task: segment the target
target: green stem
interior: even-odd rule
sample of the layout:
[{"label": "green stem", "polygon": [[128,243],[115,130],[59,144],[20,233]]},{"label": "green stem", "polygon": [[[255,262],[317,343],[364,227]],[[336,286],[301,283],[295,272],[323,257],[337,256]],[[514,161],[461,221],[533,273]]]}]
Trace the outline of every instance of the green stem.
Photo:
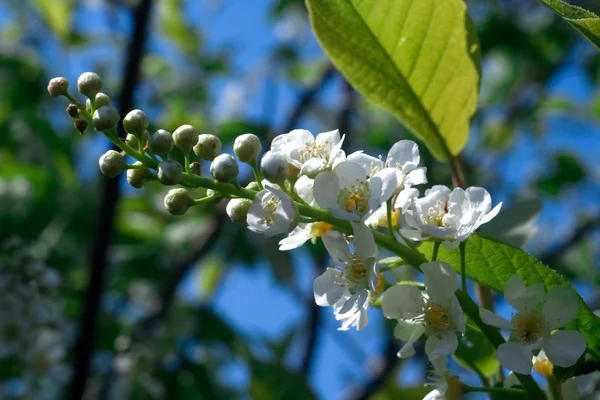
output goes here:
[{"label": "green stem", "polygon": [[217,194],[215,194],[199,199],[194,199],[193,201],[193,205],[197,205],[207,203],[221,198],[221,195]]},{"label": "green stem", "polygon": [[552,396],[552,400],[562,400],[563,396],[562,398],[561,382],[557,380],[554,376],[552,376],[548,378],[548,388]]},{"label": "green stem", "polygon": [[388,199],[386,203],[387,213],[387,220],[389,235],[391,239],[396,240],[394,233],[392,221],[392,212],[393,214],[392,205],[392,198]]},{"label": "green stem", "polygon": [[[92,119],[92,114],[85,108],[79,110],[80,114],[80,116],[82,116],[89,121],[93,120]],[[76,105],[81,105],[81,103],[76,99],[68,92],[64,95],[64,96],[68,98],[71,102],[72,103]]]},{"label": "green stem", "polygon": [[144,169],[148,167],[142,164],[126,164],[124,168],[125,169]]},{"label": "green stem", "polygon": [[188,153],[184,154],[184,161],[185,165],[184,166],[185,172],[191,174],[190,162],[189,155],[190,154],[186,154]]},{"label": "green stem", "polygon": [[439,242],[434,242],[433,245],[433,250],[432,254],[431,261],[435,261],[437,260],[440,244]]},{"label": "green stem", "polygon": [[462,289],[465,293],[467,291],[466,274],[466,240],[462,242],[461,242],[459,248],[460,246],[460,256],[461,276]]},{"label": "green stem", "polygon": [[466,393],[481,392],[503,394],[513,396],[518,396],[526,398],[528,393],[523,390],[514,388],[487,387],[475,387],[463,384],[463,392]]},{"label": "green stem", "polygon": [[399,260],[401,261],[398,261],[386,266],[380,267],[379,271],[382,272],[384,272],[395,269],[404,265],[406,265],[406,262],[403,260]]},{"label": "green stem", "polygon": [[262,184],[262,177],[260,173],[260,171],[258,167],[258,160],[255,161],[255,162],[251,164],[255,179],[258,185],[259,189],[259,190],[263,190],[264,188]]}]

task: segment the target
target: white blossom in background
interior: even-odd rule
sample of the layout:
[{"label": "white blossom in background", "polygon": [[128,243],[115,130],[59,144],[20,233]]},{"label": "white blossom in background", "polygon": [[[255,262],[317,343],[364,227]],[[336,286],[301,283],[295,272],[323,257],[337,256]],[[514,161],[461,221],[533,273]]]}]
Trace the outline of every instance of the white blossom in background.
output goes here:
[{"label": "white blossom in background", "polygon": [[385,168],[394,168],[397,178],[397,184],[399,188],[408,188],[412,186],[427,183],[426,171],[426,167],[419,167],[420,157],[418,146],[415,142],[408,140],[401,140],[393,145],[388,153],[385,163],[381,158],[377,158],[366,154],[361,151],[356,152],[348,156],[348,160],[355,162],[359,164],[368,171],[368,175],[371,176],[377,172]]},{"label": "white blossom in background", "polygon": [[532,365],[532,351],[543,349],[551,363],[562,367],[571,367],[586,350],[586,340],[579,331],[565,330],[552,331],[563,327],[575,318],[580,306],[579,297],[571,287],[556,287],[546,293],[543,282],[538,282],[526,287],[521,277],[514,275],[506,283],[504,289],[504,295],[507,302],[517,311],[510,322],[486,309],[480,309],[480,316],[486,324],[511,330],[511,334],[508,342],[499,346],[496,352],[496,357],[503,367],[521,374],[531,374]]},{"label": "white blossom in background", "polygon": [[257,193],[248,211],[247,222],[249,229],[257,233],[261,233],[268,237],[290,232],[297,226],[299,218],[298,210],[296,205],[289,196],[282,191],[266,181],[263,181],[265,189]]},{"label": "white blossom in background", "polygon": [[458,345],[456,332],[465,333],[464,315],[455,294],[458,289],[457,274],[447,263],[437,261],[421,264],[426,291],[422,291],[411,285],[397,285],[390,288],[384,293],[382,308],[385,318],[398,320],[398,324],[394,331],[394,335],[405,343],[398,353],[398,357],[403,358],[409,357],[415,354],[413,345],[424,333],[427,337],[425,350],[431,362],[441,358],[446,361],[447,356],[454,353]]},{"label": "white blossom in background", "polygon": [[312,133],[306,130],[301,129],[297,129],[278,136],[271,142],[271,151],[284,155],[291,167],[302,175],[306,175],[313,178],[323,171],[330,169],[338,162],[345,159],[345,154],[341,147],[345,136],[340,137],[339,131],[337,130],[321,133],[314,137]]},{"label": "white blossom in background", "polygon": [[488,222],[496,216],[501,208],[502,202],[492,209],[491,195],[482,187],[471,187],[465,190],[456,187],[452,192],[446,186],[436,185],[425,192],[425,197],[417,199],[413,198],[411,207],[406,213],[407,228],[402,229],[402,236],[412,240],[419,241],[432,239],[441,241],[446,248],[454,248],[469,237],[479,226]]},{"label": "white blossom in background", "polygon": [[396,189],[397,183],[395,171],[391,168],[386,168],[369,177],[367,171],[359,164],[349,161],[342,161],[335,166],[333,170],[320,173],[316,178],[314,184],[314,196],[319,206],[330,211],[339,218],[352,221],[364,221],[386,201],[390,198]]},{"label": "white blossom in background", "polygon": [[376,291],[379,275],[379,268],[377,263],[378,251],[371,229],[360,223],[352,223],[353,231],[353,251],[340,232],[330,231],[323,235],[322,239],[326,248],[334,262],[334,266],[330,267],[314,281],[314,295],[316,303],[320,306],[332,306],[337,319],[343,321],[340,330],[346,330],[353,326],[359,330],[364,328],[367,323],[367,316],[366,312],[371,294]]}]

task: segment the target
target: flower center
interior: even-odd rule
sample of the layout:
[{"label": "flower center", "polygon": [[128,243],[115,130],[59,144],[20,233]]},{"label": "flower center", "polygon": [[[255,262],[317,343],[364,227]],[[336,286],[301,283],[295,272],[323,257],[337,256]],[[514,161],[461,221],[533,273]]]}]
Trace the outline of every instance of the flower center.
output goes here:
[{"label": "flower center", "polygon": [[322,237],[325,233],[333,229],[334,227],[333,225],[320,221],[321,222],[316,222],[312,224],[311,229],[311,236],[314,238],[318,237]]},{"label": "flower center", "polygon": [[363,216],[369,209],[368,202],[371,196],[369,186],[367,182],[358,181],[356,185],[352,185],[350,188],[346,188],[341,191],[338,200],[339,205],[346,211],[352,213]]},{"label": "flower center", "polygon": [[260,221],[260,223],[269,227],[273,225],[277,208],[281,200],[277,197],[273,196],[268,200],[264,206],[265,215]]},{"label": "flower center", "polygon": [[512,325],[513,323],[513,330],[520,341],[524,343],[535,343],[543,334],[545,329],[544,322],[541,316],[535,313],[527,313],[523,314],[517,313],[513,318]]},{"label": "flower center", "polygon": [[319,158],[327,160],[329,159],[329,146],[327,140],[319,144],[314,140],[311,142],[306,143],[305,148],[299,150],[300,160],[302,163],[312,158]]},{"label": "flower center", "polygon": [[425,218],[425,222],[430,225],[441,227],[449,227],[451,226],[443,221],[444,217],[450,210],[448,206],[448,199],[443,204],[442,201],[438,200],[435,206],[429,208],[427,216]]},{"label": "flower center", "polygon": [[[400,216],[401,214],[400,209],[395,209],[392,213],[391,215],[392,227],[395,228],[399,226]],[[388,226],[387,214],[386,214],[379,219],[378,224],[379,227],[383,227],[387,228]]]},{"label": "flower center", "polygon": [[446,331],[450,324],[450,319],[448,314],[445,308],[440,305],[436,304],[430,304],[426,306],[424,313],[424,319],[426,327],[430,330],[437,333]]},{"label": "flower center", "polygon": [[355,257],[354,256],[352,262],[347,265],[344,272],[345,277],[351,282],[356,284],[357,283],[361,283],[365,279],[366,279],[368,274],[366,266],[364,262],[360,260]]}]

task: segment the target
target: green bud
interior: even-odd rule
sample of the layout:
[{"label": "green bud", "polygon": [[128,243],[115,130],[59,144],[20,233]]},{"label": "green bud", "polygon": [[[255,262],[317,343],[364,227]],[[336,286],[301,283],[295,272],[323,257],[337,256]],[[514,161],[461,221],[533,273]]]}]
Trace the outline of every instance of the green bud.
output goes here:
[{"label": "green bud", "polygon": [[[140,169],[128,169],[126,174],[128,183],[135,188],[140,189],[146,184],[150,177],[150,170],[147,168]],[[133,164],[136,165],[142,165],[142,163],[138,161]]]},{"label": "green bud", "polygon": [[149,143],[149,151],[160,156],[165,157],[171,152],[174,146],[173,136],[167,131],[162,129],[158,129],[150,138]]},{"label": "green bud", "polygon": [[193,200],[187,189],[181,188],[176,188],[169,191],[164,200],[164,204],[169,213],[173,215],[181,215],[185,214],[188,209],[193,205]]},{"label": "green bud", "polygon": [[89,98],[95,97],[95,95],[101,91],[102,87],[102,81],[100,77],[96,74],[92,72],[86,72],[81,74],[77,82],[79,92],[83,95]]},{"label": "green bud", "polygon": [[221,154],[214,159],[211,164],[210,171],[214,178],[219,182],[228,183],[236,179],[239,173],[239,169],[237,161],[229,154]]},{"label": "green bud", "polygon": [[259,139],[256,135],[248,133],[240,136],[235,139],[233,148],[234,152],[240,161],[249,164],[253,164],[256,160],[262,149],[261,143]]},{"label": "green bud", "polygon": [[195,128],[190,125],[182,125],[173,132],[173,138],[175,146],[179,148],[184,154],[188,154],[192,149],[198,142],[199,136],[198,132]]},{"label": "green bud", "polygon": [[198,162],[193,162],[189,164],[190,172],[195,175],[200,176],[200,163]]},{"label": "green bud", "polygon": [[114,107],[109,105],[99,108],[94,112],[93,117],[93,122],[94,128],[98,131],[102,132],[110,130],[115,128],[120,118],[119,112]]},{"label": "green bud", "polygon": [[139,140],[138,139],[135,135],[131,134],[127,134],[125,141],[126,144],[131,147],[135,149],[138,149],[139,144]]},{"label": "green bud", "polygon": [[183,167],[177,161],[173,160],[167,160],[160,163],[158,167],[158,180],[163,184],[168,186],[177,184],[180,180],[183,172]]},{"label": "green bud", "polygon": [[267,151],[262,158],[260,165],[260,171],[263,176],[267,180],[272,183],[279,184],[283,183],[289,176],[289,169],[288,164],[284,156],[278,153],[275,153],[271,151]]},{"label": "green bud", "polygon": [[99,108],[105,106],[111,105],[111,101],[109,96],[104,93],[100,93],[102,92],[96,94],[94,104],[95,104],[95,108]]},{"label": "green bud", "polygon": [[68,93],[69,83],[67,79],[63,77],[55,77],[49,81],[47,89],[51,96],[56,97],[64,95]]},{"label": "green bud", "polygon": [[230,200],[226,207],[226,211],[230,219],[235,223],[241,224],[245,224],[250,206],[252,205],[252,200],[240,198]]},{"label": "green bud", "polygon": [[258,183],[255,181],[251,181],[246,187],[246,189],[257,191],[260,189]]},{"label": "green bud", "polygon": [[214,160],[220,153],[222,148],[222,144],[220,140],[217,136],[210,134],[200,134],[197,143],[193,148],[195,154],[201,157],[202,159],[210,161]]},{"label": "green bud", "polygon": [[113,178],[117,176],[121,173],[125,166],[125,162],[124,158],[122,154],[114,150],[110,150],[100,157],[99,162],[99,166],[102,174],[110,178]]},{"label": "green bud", "polygon": [[136,109],[131,111],[127,114],[123,120],[123,127],[126,132],[133,134],[139,137],[144,133],[149,124],[148,118],[144,112],[140,110]]}]

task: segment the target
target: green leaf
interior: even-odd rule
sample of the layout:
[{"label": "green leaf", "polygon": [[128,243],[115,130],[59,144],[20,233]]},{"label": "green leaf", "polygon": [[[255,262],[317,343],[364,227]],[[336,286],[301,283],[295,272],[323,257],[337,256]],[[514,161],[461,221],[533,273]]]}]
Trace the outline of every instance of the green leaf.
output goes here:
[{"label": "green leaf", "polygon": [[591,42],[600,50],[600,17],[594,13],[577,6],[572,5],[560,0],[538,0],[543,4],[551,8]]},{"label": "green leaf", "polygon": [[[485,286],[499,293],[503,293],[503,289],[506,282],[510,277],[516,274],[523,278],[525,285],[530,285],[536,282],[543,282],[547,290],[560,286],[571,286],[562,276],[527,253],[509,245],[497,242],[479,235],[473,235],[468,240],[466,247],[466,271],[468,277]],[[593,354],[596,359],[600,359],[600,318],[593,313],[580,297],[580,309],[575,319],[567,325],[567,329],[577,330],[585,336],[589,352]],[[460,271],[460,255],[458,249],[449,250],[440,245],[438,259],[449,263],[455,270]],[[432,252],[432,242],[427,242],[419,248],[425,255],[430,257]]]},{"label": "green leaf", "polygon": [[446,160],[459,153],[468,140],[470,120],[477,107],[480,76],[480,54],[474,26],[462,0],[307,0],[311,23],[318,40],[335,65],[355,88],[368,99],[388,110],[412,130],[424,142],[437,159]]},{"label": "green leaf", "polygon": [[555,173],[551,176],[541,179],[536,182],[536,186],[540,189],[551,195],[556,195],[565,187],[578,183],[586,177],[585,169],[581,166],[580,162],[573,156],[568,154],[562,154],[557,156],[556,162],[557,166]]},{"label": "green leaf", "polygon": [[542,209],[542,202],[536,198],[529,198],[517,201],[506,208],[502,208],[498,216],[488,223],[482,226],[479,231],[487,237],[521,248],[525,246],[533,237],[538,230],[532,226]]},{"label": "green leaf", "polygon": [[50,28],[60,39],[65,40],[69,39],[71,26],[71,16],[73,5],[73,0],[34,0],[34,3],[41,12],[43,17]]},{"label": "green leaf", "polygon": [[495,357],[495,348],[487,339],[481,331],[475,327],[469,325],[465,335],[459,339],[458,347],[454,355],[455,360],[461,365],[476,371],[487,377],[492,376],[496,373],[499,367],[499,363]]}]

